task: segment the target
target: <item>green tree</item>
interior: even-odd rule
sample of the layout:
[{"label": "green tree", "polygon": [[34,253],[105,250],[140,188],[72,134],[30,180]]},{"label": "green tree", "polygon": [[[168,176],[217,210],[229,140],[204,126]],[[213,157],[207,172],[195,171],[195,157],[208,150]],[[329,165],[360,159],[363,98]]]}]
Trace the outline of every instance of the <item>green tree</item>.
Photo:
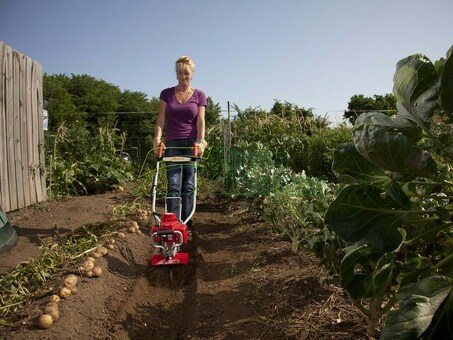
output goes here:
[{"label": "green tree", "polygon": [[87,113],[87,119],[88,127],[95,129],[100,126],[113,126],[116,119],[116,115],[111,113],[117,112],[118,106],[118,101],[121,93],[120,89],[116,86],[88,75],[74,75],[73,73],[70,83],[69,81],[68,91],[71,95],[78,112],[83,112]]},{"label": "green tree", "polygon": [[366,97],[361,94],[352,96],[348,104],[348,110],[346,110],[343,116],[344,118],[348,119],[351,124],[355,124],[355,121],[359,115],[365,112],[373,112],[371,111],[383,112],[388,115],[392,115],[396,113],[396,100],[393,94],[377,95],[372,96],[374,97]]},{"label": "green tree", "polygon": [[286,101],[282,104],[279,100],[275,100],[273,106],[270,111],[270,113],[278,116],[282,118],[293,118],[295,117],[299,119],[302,118],[313,118],[313,113],[312,108],[306,109],[297,105]]},{"label": "green tree", "polygon": [[156,107],[156,99],[148,100],[146,94],[142,92],[131,91],[129,90],[125,90],[119,95],[118,99],[118,103],[117,112],[153,112],[157,113],[158,105],[158,101]]},{"label": "green tree", "polygon": [[214,103],[211,97],[208,97],[207,100],[208,106],[207,104],[205,118],[206,124],[206,128],[208,129],[219,124],[220,120],[221,110],[219,102],[214,104]]},{"label": "green tree", "polygon": [[150,101],[144,92],[137,92],[126,90],[120,94],[118,104],[117,123],[116,127],[126,135],[126,140],[125,149],[130,153],[134,160],[143,161],[146,155],[151,150],[151,140],[153,136],[155,123],[159,106],[159,99],[154,97]]},{"label": "green tree", "polygon": [[158,110],[158,99],[154,98],[148,101],[146,94],[139,92],[127,91],[122,92],[119,98],[118,113],[117,117],[118,122],[117,126],[121,131],[126,132],[128,136],[148,136],[152,131],[151,125],[153,125],[156,119]]},{"label": "green tree", "polygon": [[49,117],[49,130],[54,131],[64,123],[68,126],[79,125],[84,125],[84,118],[79,116],[70,94],[67,89],[70,81],[70,78],[63,74],[53,75],[50,76],[45,73],[43,80],[44,108],[48,111]]},{"label": "green tree", "polygon": [[300,107],[297,105],[286,101],[282,103],[276,99],[273,106],[271,109],[270,113],[285,119],[297,121],[301,129],[305,134],[310,135],[312,134],[314,129],[322,129],[327,128],[329,124],[328,120],[324,117],[315,117],[313,113],[313,108],[308,108]]}]

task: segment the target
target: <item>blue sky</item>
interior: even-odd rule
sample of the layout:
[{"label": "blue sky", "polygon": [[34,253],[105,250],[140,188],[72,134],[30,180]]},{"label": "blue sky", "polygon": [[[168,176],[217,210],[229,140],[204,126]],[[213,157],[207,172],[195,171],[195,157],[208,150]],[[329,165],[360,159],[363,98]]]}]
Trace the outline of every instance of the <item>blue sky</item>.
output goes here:
[{"label": "blue sky", "polygon": [[144,92],[149,98],[157,97],[163,88],[176,85],[173,62],[181,55],[189,55],[197,65],[192,85],[203,90],[225,110],[228,102],[236,104],[242,109],[259,107],[269,111],[275,100],[287,101],[306,108],[313,108],[315,114],[328,117],[332,121],[338,121],[352,96],[359,93],[369,96],[391,93],[396,62],[414,53],[423,53],[433,61],[443,57],[453,42],[453,0],[447,0],[310,0],[88,0],[66,1],[62,0],[0,0],[0,40],[42,64],[46,74],[87,74],[115,85],[124,90]]}]

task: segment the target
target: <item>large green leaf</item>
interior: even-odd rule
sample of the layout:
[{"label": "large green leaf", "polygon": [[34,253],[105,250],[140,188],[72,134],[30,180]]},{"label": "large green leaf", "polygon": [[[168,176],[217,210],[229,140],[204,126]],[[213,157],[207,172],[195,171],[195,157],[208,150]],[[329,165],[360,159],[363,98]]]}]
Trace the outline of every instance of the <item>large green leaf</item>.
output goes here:
[{"label": "large green leaf", "polygon": [[364,185],[352,185],[343,189],[334,202],[330,204],[325,216],[325,222],[330,230],[334,232],[339,236],[349,242],[358,242],[370,245],[380,249],[390,251],[396,249],[401,243],[403,239],[400,229],[403,223],[403,218],[407,211],[402,209],[400,205],[376,186],[362,184]]},{"label": "large green leaf", "polygon": [[443,66],[443,69],[441,77],[441,86],[440,95],[441,107],[445,110],[447,114],[453,114],[453,52],[453,45],[447,53],[447,58]]},{"label": "large green leaf", "polygon": [[[381,335],[381,340],[394,339],[431,339],[432,334],[440,335],[442,332],[435,328],[450,323],[450,328],[453,324],[451,317],[453,310],[453,301],[452,296],[453,284],[453,280],[442,276],[430,276],[418,282],[402,287],[398,292],[397,296],[401,302],[400,309],[389,312],[386,318],[385,326]],[[450,329],[450,334],[442,334],[444,339],[453,338],[453,328]],[[447,321],[437,323],[438,320]],[[428,329],[430,334],[425,334]]]},{"label": "large green leaf", "polygon": [[382,182],[380,183],[387,183],[390,179],[386,176],[384,171],[380,168],[371,163],[361,156],[353,144],[343,144],[338,146],[334,152],[333,158],[332,169],[335,175],[344,183],[358,183],[362,182],[375,183]]},{"label": "large green leaf", "polygon": [[354,125],[354,129],[359,130],[363,129],[367,126],[373,126],[378,127],[383,130],[395,133],[398,132],[403,134],[416,144],[422,137],[422,130],[415,124],[410,120],[400,115],[389,116],[381,112],[368,112],[360,115],[357,119]]},{"label": "large green leaf", "polygon": [[360,246],[354,246],[347,250],[345,255],[341,263],[341,286],[346,289],[352,298],[356,299],[363,298],[368,298],[380,295],[386,290],[392,270],[394,261],[394,252],[386,253],[376,248],[364,245]]},{"label": "large green leaf", "polygon": [[400,185],[396,182],[392,182],[388,187],[387,192],[392,199],[399,204],[402,208],[409,209],[411,208],[411,203],[409,198],[406,194],[402,189]]},{"label": "large green leaf", "polygon": [[416,54],[400,60],[397,64],[396,71],[394,75],[394,83],[393,92],[397,101],[397,106],[400,114],[411,120],[421,127],[431,119],[438,101],[439,86],[438,77],[433,64],[427,57],[422,54]]},{"label": "large green leaf", "polygon": [[406,135],[401,131],[414,131],[409,129],[403,130],[396,127],[393,130],[387,126],[383,126],[380,119],[374,119],[373,114],[365,114],[358,117],[358,124],[354,125],[353,133],[354,143],[359,153],[370,162],[386,170],[404,175],[420,176],[424,176],[428,177],[436,172],[436,164],[432,157],[424,150],[416,145],[413,134]]}]

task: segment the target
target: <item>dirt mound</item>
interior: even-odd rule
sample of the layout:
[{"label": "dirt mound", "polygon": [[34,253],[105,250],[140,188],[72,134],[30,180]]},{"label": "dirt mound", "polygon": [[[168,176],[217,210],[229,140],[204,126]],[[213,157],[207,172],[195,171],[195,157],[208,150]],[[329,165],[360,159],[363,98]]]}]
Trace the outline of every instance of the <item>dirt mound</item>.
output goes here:
[{"label": "dirt mound", "polygon": [[[289,243],[285,239],[273,234],[253,216],[240,209],[237,203],[219,200],[200,202],[194,219],[196,231],[189,242],[182,250],[190,253],[190,263],[182,266],[153,268],[150,264],[152,252],[148,227],[141,226],[142,235],[128,233],[125,239],[117,239],[116,248],[95,261],[104,271],[100,278],[79,277],[78,293],[60,302],[60,319],[48,330],[37,328],[36,319],[48,297],[34,303],[21,314],[13,327],[3,327],[0,338],[11,339],[237,339],[366,339],[364,318],[347,302],[340,289],[322,283],[317,260],[306,254],[291,252]],[[82,223],[82,218],[77,217],[77,205],[70,201],[48,203],[51,214],[40,215],[40,209],[16,214],[10,219],[19,231],[22,252],[28,244],[30,254],[36,254],[35,243],[26,243],[21,228],[27,229],[25,221],[39,221],[37,239],[52,232],[55,225],[60,228],[77,228],[81,225],[71,224],[74,218]],[[105,206],[129,199],[127,194],[112,194],[101,196],[91,196],[82,204],[94,207],[91,223],[106,215]],[[57,289],[61,276],[49,282],[49,291]]]}]

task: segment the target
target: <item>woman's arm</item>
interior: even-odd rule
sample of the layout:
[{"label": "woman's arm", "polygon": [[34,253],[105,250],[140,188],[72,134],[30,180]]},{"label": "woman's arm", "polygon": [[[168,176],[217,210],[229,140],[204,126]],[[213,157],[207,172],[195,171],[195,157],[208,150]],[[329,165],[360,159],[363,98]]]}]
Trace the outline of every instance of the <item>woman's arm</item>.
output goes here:
[{"label": "woman's arm", "polygon": [[197,138],[196,145],[198,148],[198,154],[200,158],[201,158],[207,145],[207,143],[205,139],[205,113],[206,107],[204,106],[199,106],[198,108],[197,123],[196,121],[197,127]]},{"label": "woman's arm", "polygon": [[206,107],[204,106],[200,106],[198,107],[197,122],[196,121],[197,129],[197,139],[202,140],[206,139],[205,138],[205,113]]},{"label": "woman's arm", "polygon": [[[153,149],[156,154],[158,153],[158,148],[161,143],[161,139],[165,123],[166,102],[162,100],[160,100],[159,107],[158,116],[157,116],[155,128],[153,142],[152,140]],[[163,147],[165,147],[164,144]]]},{"label": "woman's arm", "polygon": [[160,141],[163,131],[165,123],[166,102],[162,100],[160,100],[158,114],[155,127],[154,136],[154,140],[158,139]]}]

